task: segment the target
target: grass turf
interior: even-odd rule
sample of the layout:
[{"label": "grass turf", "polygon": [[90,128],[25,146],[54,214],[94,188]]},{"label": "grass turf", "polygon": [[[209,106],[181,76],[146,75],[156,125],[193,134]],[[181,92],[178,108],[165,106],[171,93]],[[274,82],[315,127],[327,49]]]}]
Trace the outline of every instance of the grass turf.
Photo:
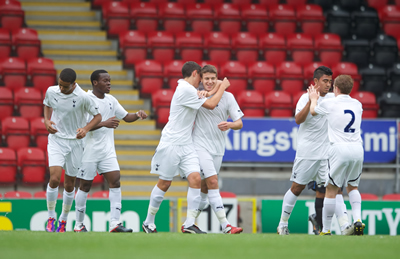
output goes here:
[{"label": "grass turf", "polygon": [[303,258],[338,258],[342,257],[351,258],[373,259],[380,258],[399,258],[400,250],[400,236],[317,236],[301,234],[294,234],[287,236],[281,236],[274,234],[251,234],[229,235],[218,234],[196,235],[185,235],[181,233],[160,233],[156,234],[134,233],[107,233],[99,232],[77,233],[70,232],[64,233],[53,233],[26,231],[0,231],[0,258],[52,259],[73,258],[158,258],[167,259],[172,258],[176,259],[183,258],[243,258],[247,259],[258,258],[284,258],[288,257]]}]

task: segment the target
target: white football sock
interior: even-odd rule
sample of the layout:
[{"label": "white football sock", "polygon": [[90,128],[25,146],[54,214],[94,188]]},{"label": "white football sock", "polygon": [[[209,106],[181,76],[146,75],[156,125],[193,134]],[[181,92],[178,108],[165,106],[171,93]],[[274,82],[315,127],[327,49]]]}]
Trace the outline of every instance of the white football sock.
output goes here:
[{"label": "white football sock", "polygon": [[153,189],[151,193],[150,200],[147,217],[144,223],[145,225],[154,224],[155,220],[155,216],[158,211],[161,204],[163,200],[165,193],[164,191],[163,191],[156,185]]},{"label": "white football sock", "polygon": [[337,194],[336,197],[336,201],[335,214],[339,223],[342,232],[348,225],[349,225],[347,212],[345,203],[344,202],[343,195],[341,194]]},{"label": "white football sock", "polygon": [[55,188],[51,188],[49,184],[48,183],[46,192],[47,196],[46,200],[47,200],[48,215],[49,219],[50,217],[55,219],[56,217],[55,209],[58,195],[58,191],[59,187],[58,186]]},{"label": "white football sock", "polygon": [[208,194],[206,193],[201,192],[200,194],[201,198],[201,200],[199,206],[199,210],[204,210],[208,205],[209,204],[208,200],[207,196],[208,198]]},{"label": "white football sock", "polygon": [[188,189],[187,198],[187,216],[186,220],[184,224],[184,227],[189,227],[195,224],[195,220],[199,206],[201,198],[200,193],[200,189],[197,189],[189,187]]},{"label": "white football sock", "polygon": [[71,192],[66,192],[65,188],[63,194],[63,199],[62,212],[59,219],[61,221],[67,221],[69,212],[71,208],[74,199],[75,191],[75,187],[74,190]]},{"label": "white football sock", "polygon": [[75,204],[76,220],[75,225],[77,228],[81,226],[80,225],[84,223],[84,220],[86,208],[86,204],[88,193],[78,189],[75,199]]},{"label": "white football sock", "polygon": [[221,225],[222,229],[225,229],[226,227],[229,223],[226,217],[226,213],[224,208],[222,198],[220,194],[219,189],[213,189],[208,191],[208,195],[210,203],[212,209],[216,215]]},{"label": "white football sock", "polygon": [[352,190],[349,194],[349,199],[352,209],[353,218],[353,222],[355,222],[358,220],[362,221],[361,218],[361,196],[358,190],[356,189],[354,190]]},{"label": "white football sock", "polygon": [[322,232],[326,232],[330,231],[332,219],[335,211],[336,203],[336,199],[334,198],[325,198],[324,200],[324,204],[322,213],[323,221],[323,228]]},{"label": "white football sock", "polygon": [[120,218],[122,205],[121,202],[121,188],[109,188],[110,211],[111,216],[110,221],[110,229],[112,229],[116,227],[119,222]]},{"label": "white football sock", "polygon": [[280,221],[279,226],[286,226],[288,225],[288,221],[290,217],[290,213],[291,214],[297,200],[298,196],[294,195],[290,189],[286,192],[286,193],[283,199],[282,209]]}]

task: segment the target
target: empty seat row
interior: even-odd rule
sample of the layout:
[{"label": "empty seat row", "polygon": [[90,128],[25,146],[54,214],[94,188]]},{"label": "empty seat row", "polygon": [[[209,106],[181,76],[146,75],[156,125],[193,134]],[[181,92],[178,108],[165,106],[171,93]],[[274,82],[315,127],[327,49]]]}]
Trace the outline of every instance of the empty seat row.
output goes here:
[{"label": "empty seat row", "polygon": [[26,60],[32,58],[39,57],[41,47],[41,43],[38,37],[38,34],[36,30],[29,28],[23,28],[15,29],[10,32],[9,30],[0,27],[0,59],[8,57],[14,55]]},{"label": "empty seat row", "polygon": [[10,57],[6,58],[0,59],[0,68],[1,84],[8,88],[15,90],[15,89],[22,88],[26,86],[32,86],[37,89],[44,93],[49,86],[55,85],[56,81],[56,72],[53,61],[47,58],[31,58],[26,61],[20,58],[16,57]]},{"label": "empty seat row", "polygon": [[314,37],[304,34],[292,34],[285,36],[275,33],[269,33],[258,36],[252,33],[244,32],[231,35],[221,32],[214,32],[203,35],[195,32],[183,32],[174,34],[161,31],[145,33],[138,31],[128,31],[120,35],[119,40],[120,50],[123,58],[126,65],[132,65],[136,63],[152,57],[156,60],[162,62],[173,60],[178,55],[184,60],[204,60],[206,55],[212,62],[221,64],[234,58],[240,61],[247,64],[264,58],[268,63],[278,64],[285,60],[289,57],[287,51],[295,62],[306,63],[314,61],[316,51],[318,59],[327,64],[333,64],[337,63],[341,60],[343,48],[340,37],[335,34],[326,33],[317,35]]},{"label": "empty seat row", "polygon": [[21,5],[19,1],[13,0],[0,0],[0,21],[1,27],[8,30],[12,30],[17,29],[23,27],[24,23],[24,18],[25,14],[21,7]]},{"label": "empty seat row", "polygon": [[179,32],[187,30],[191,30],[202,33],[218,30],[231,34],[246,30],[258,34],[267,32],[271,29],[284,35],[295,32],[299,23],[300,25],[299,29],[306,33],[314,35],[323,31],[325,19],[321,7],[317,5],[301,5],[296,7],[292,5],[284,4],[267,5],[259,4],[248,4],[242,5],[227,3],[223,3],[219,4],[215,3],[210,4],[206,3],[186,4],[171,2],[158,4],[150,2],[138,2],[129,4],[125,2],[109,2],[102,5],[102,11],[104,24],[110,36],[115,36],[132,28],[146,32],[151,31],[155,31],[161,28],[170,32]]},{"label": "empty seat row", "polygon": [[[0,198],[3,197],[6,199],[18,199],[23,198],[21,199],[30,198],[44,199],[48,196],[47,195],[46,191],[36,191],[32,196],[32,193],[27,191],[9,191],[4,193],[4,197],[0,192]],[[90,198],[108,198],[109,196],[109,191],[96,191],[91,194],[89,193],[87,197]],[[59,192],[58,197],[58,199],[62,199],[62,196]]]},{"label": "empty seat row", "polygon": [[32,118],[39,117],[43,116],[43,99],[41,91],[31,87],[20,88],[14,92],[9,89],[4,87],[0,87],[0,105],[1,111],[0,116],[0,120],[7,117],[15,115],[19,115],[25,118]]},{"label": "empty seat row", "polygon": [[16,150],[27,147],[34,145],[45,152],[47,149],[47,138],[49,133],[47,131],[44,124],[44,119],[40,117],[36,118],[27,119],[22,117],[7,117],[3,119],[2,118],[0,126],[3,143],[3,145],[11,149]]}]

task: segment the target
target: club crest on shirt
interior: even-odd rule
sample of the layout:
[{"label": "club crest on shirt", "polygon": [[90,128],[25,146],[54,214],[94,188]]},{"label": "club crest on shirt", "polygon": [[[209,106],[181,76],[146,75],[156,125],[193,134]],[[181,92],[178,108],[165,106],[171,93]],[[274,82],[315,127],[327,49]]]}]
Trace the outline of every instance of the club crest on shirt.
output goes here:
[{"label": "club crest on shirt", "polygon": [[72,103],[73,101],[73,107],[77,106],[75,104],[76,102],[73,98]]},{"label": "club crest on shirt", "polygon": [[112,109],[112,105],[113,104],[109,103],[110,107],[110,109]]},{"label": "club crest on shirt", "polygon": [[156,166],[155,170],[158,171],[160,165],[158,164],[154,165]]}]

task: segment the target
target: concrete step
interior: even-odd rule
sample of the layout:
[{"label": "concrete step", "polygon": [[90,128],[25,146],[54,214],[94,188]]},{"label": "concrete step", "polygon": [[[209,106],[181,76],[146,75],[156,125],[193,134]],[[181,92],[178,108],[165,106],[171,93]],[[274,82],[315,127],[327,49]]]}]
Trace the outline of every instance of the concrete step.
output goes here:
[{"label": "concrete step", "polygon": [[158,178],[158,175],[152,174],[150,174],[150,171],[146,170],[120,170],[121,178],[126,179],[133,179],[144,178],[148,180],[150,179],[148,178]]},{"label": "concrete step", "polygon": [[91,10],[91,6],[90,2],[87,2],[83,0],[56,1],[52,0],[43,0],[39,1],[29,0],[19,0],[20,3],[21,1],[21,6],[24,11],[64,11],[64,15],[68,14],[68,12],[83,11],[89,11]]},{"label": "concrete step", "polygon": [[37,30],[45,29],[66,30],[79,30],[83,31],[88,30],[100,30],[101,26],[101,22],[99,21],[57,21],[37,20],[26,20],[26,23],[28,26]]},{"label": "concrete step", "polygon": [[70,12],[65,12],[60,6],[57,10],[25,10],[25,20],[30,22],[35,21],[58,21],[56,22],[64,21],[62,22],[69,21],[77,21],[84,22],[97,21],[101,18],[100,12],[92,11],[83,11],[79,10],[79,11],[75,10]]},{"label": "concrete step", "polygon": [[52,49],[50,50],[46,49],[42,49],[43,54],[47,57],[53,59],[76,60],[85,60],[89,61],[98,60],[106,61],[104,60],[116,61],[117,59],[117,51],[113,50],[105,50],[101,51],[97,50],[74,50]]},{"label": "concrete step", "polygon": [[[134,84],[132,80],[113,80],[112,83],[112,91],[126,91],[133,90],[133,84]],[[86,79],[80,79],[82,80],[77,79],[77,81],[82,88],[87,91],[88,90],[92,90],[92,88],[91,81]],[[110,94],[114,95],[112,93],[112,92]],[[133,98],[136,99],[136,98],[137,97]]]},{"label": "concrete step", "polygon": [[[159,141],[160,140],[115,140],[115,144],[116,150],[147,150],[154,151],[158,145]],[[140,168],[132,167],[132,168],[128,166],[123,169],[130,170],[148,170],[149,168],[150,167]]]},{"label": "concrete step", "polygon": [[154,153],[154,151],[146,150],[135,150],[137,151],[131,150],[125,150],[127,151],[122,150],[118,150],[116,151],[118,159],[119,160],[140,160],[142,161],[147,160],[151,161],[151,159]]},{"label": "concrete step", "polygon": [[124,170],[146,170],[150,171],[151,167],[151,160],[133,160],[135,161],[129,160],[118,160],[120,168]]},{"label": "concrete step", "polygon": [[[110,91],[113,91],[114,81],[123,80],[132,80],[133,82],[133,74],[131,70],[110,71],[108,70],[107,70],[111,77],[111,81],[112,85],[111,84],[112,90]],[[75,71],[77,74],[77,80],[81,81],[84,80],[88,80],[89,83],[90,81],[90,77],[93,72],[93,70],[79,70],[75,69]],[[57,70],[58,75],[61,71],[62,70]]]},{"label": "concrete step", "polygon": [[[131,129],[140,130],[155,130],[156,128],[156,122],[153,120],[145,119],[147,120],[138,120],[133,123],[128,123],[124,121],[121,121],[119,125],[118,130],[133,130]],[[128,150],[125,148],[123,148],[123,150]]]},{"label": "concrete step", "polygon": [[48,40],[41,40],[41,45],[42,49],[47,50],[80,50],[101,51],[114,50],[118,49],[114,45],[112,41],[104,40]]},{"label": "concrete step", "polygon": [[[138,100],[139,98],[139,91],[137,90],[116,90],[116,89],[109,92],[121,103],[123,101],[129,101]],[[112,83],[114,83],[113,81]]]},{"label": "concrete step", "polygon": [[105,31],[95,30],[87,30],[83,31],[77,30],[55,30],[53,29],[46,28],[37,30],[38,31],[38,35],[40,40],[46,40],[69,41],[103,41],[107,40],[107,34]]},{"label": "concrete step", "polygon": [[118,60],[114,61],[102,60],[93,61],[93,60],[89,61],[83,60],[73,60],[57,59],[53,59],[55,67],[57,70],[61,70],[65,68],[72,68],[75,70],[89,70],[93,71],[99,69],[104,69],[108,71],[115,71],[122,70],[123,68],[122,61]]},{"label": "concrete step", "polygon": [[[160,140],[161,134],[159,130],[147,131],[128,130],[124,130],[116,129],[114,133],[114,139],[117,140]],[[148,114],[150,113],[145,112]],[[134,124],[135,122],[131,123]]]}]

